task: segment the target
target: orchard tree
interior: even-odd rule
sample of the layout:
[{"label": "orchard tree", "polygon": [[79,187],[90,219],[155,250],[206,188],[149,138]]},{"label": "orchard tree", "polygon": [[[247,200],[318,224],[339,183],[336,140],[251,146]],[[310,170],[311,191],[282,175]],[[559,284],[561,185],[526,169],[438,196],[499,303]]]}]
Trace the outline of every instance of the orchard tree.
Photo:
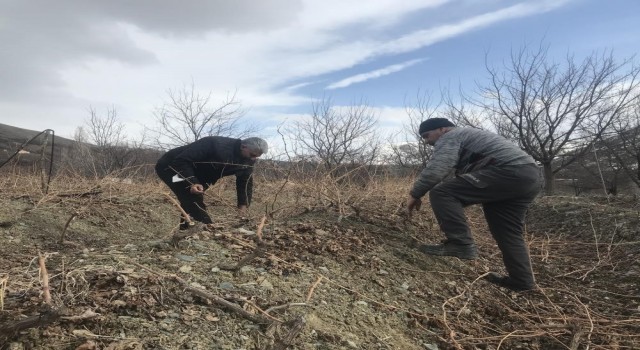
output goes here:
[{"label": "orchard tree", "polygon": [[99,115],[93,107],[89,107],[90,116],[86,122],[86,130],[89,142],[95,146],[91,148],[96,175],[101,177],[122,169],[132,165],[136,162],[137,150],[141,145],[130,142],[129,141],[124,131],[124,125],[119,119],[115,107],[111,107],[107,109],[106,114]]},{"label": "orchard tree", "polygon": [[293,151],[297,157],[309,157],[321,164],[333,175],[337,175],[346,165],[371,165],[377,157],[380,149],[380,142],[376,133],[377,117],[372,109],[365,103],[361,101],[346,107],[335,107],[329,98],[324,98],[312,105],[312,112],[307,118],[296,121],[292,124],[289,134],[293,141]]},{"label": "orchard tree", "polygon": [[640,68],[630,59],[616,61],[611,52],[593,53],[580,62],[568,55],[563,63],[552,62],[548,57],[548,47],[541,46],[532,51],[525,47],[512,53],[509,60],[501,70],[487,66],[490,81],[481,88],[481,104],[489,115],[497,131],[504,136],[513,140],[543,166],[546,183],[546,194],[553,194],[555,174],[581,157],[610,129],[615,118],[628,109],[633,100],[633,92],[638,88]]},{"label": "orchard tree", "polygon": [[419,134],[419,126],[422,121],[437,116],[441,102],[433,102],[431,93],[426,91],[417,91],[414,101],[409,101],[405,98],[404,108],[408,118],[407,124],[403,124],[402,141],[390,141],[391,154],[388,158],[392,164],[405,168],[411,168],[424,167],[431,155],[431,148],[424,142]]},{"label": "orchard tree", "polygon": [[149,130],[155,135],[156,145],[163,149],[171,148],[188,144],[206,136],[217,136],[242,137],[253,131],[253,126],[242,126],[240,122],[244,115],[244,111],[235,94],[228,94],[219,102],[215,103],[211,92],[203,94],[196,90],[194,83],[179,90],[168,90],[167,95],[168,99],[163,105],[155,110],[154,115],[157,123],[156,127]]},{"label": "orchard tree", "polygon": [[448,89],[442,89],[438,101],[434,100],[430,92],[418,90],[413,101],[409,102],[405,99],[405,110],[409,121],[404,125],[403,136],[403,142],[390,142],[391,154],[388,158],[392,164],[405,168],[424,167],[431,156],[432,148],[425,143],[419,134],[419,125],[425,120],[430,118],[441,117],[447,118],[459,127],[467,127],[482,128],[481,110],[471,104],[461,91],[457,100],[452,98]]},{"label": "orchard tree", "polygon": [[142,147],[144,137],[138,142],[129,140],[124,131],[124,125],[119,119],[115,107],[107,108],[106,113],[100,114],[94,107],[89,107],[89,116],[85,121],[84,125],[77,128],[74,135],[75,145],[68,161],[77,171],[100,178],[113,173],[141,163]]},{"label": "orchard tree", "polygon": [[618,117],[612,124],[612,132],[600,142],[604,145],[607,156],[614,159],[617,166],[634,184],[640,188],[640,94],[635,97],[633,106]]}]

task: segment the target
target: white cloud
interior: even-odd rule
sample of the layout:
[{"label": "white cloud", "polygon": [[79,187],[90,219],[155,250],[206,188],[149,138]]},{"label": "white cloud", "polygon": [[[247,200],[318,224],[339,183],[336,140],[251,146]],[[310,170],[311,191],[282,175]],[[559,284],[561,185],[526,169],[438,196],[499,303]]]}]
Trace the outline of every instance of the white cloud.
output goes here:
[{"label": "white cloud", "polygon": [[[306,32],[304,26],[288,39],[290,41],[304,43],[303,47],[287,52],[288,56],[271,61],[273,65],[288,67],[289,79],[297,79],[307,77],[312,77],[354,67],[362,63],[370,61],[378,57],[407,53],[462,34],[471,31],[481,29],[501,21],[522,17],[551,10],[562,5],[565,1],[543,1],[535,3],[525,3],[515,5],[495,11],[472,17],[450,24],[443,25],[424,30],[420,30],[394,38],[383,40],[373,37],[365,37],[347,42],[342,41],[341,37],[333,37],[324,31],[319,34]],[[347,86],[354,83],[392,73],[407,67],[394,66],[389,73],[383,70],[357,75],[329,85],[331,89]],[[276,41],[282,40],[276,31],[274,35]],[[340,18],[334,18],[334,26],[340,23]],[[364,15],[355,19],[368,18]],[[278,76],[286,80],[287,76]]]},{"label": "white cloud", "polygon": [[[241,103],[257,116],[263,108],[309,106],[312,99],[302,93],[316,85],[320,88],[328,84],[322,76],[373,61],[379,57],[407,53],[443,40],[502,21],[553,9],[560,1],[528,2],[478,16],[460,14],[458,22],[408,33],[402,20],[421,11],[437,11],[444,6],[454,6],[455,0],[420,0],[400,2],[393,0],[374,0],[364,3],[354,0],[275,0],[257,3],[249,0],[227,1],[191,1],[184,3],[151,0],[96,2],[76,0],[62,2],[13,0],[0,12],[0,37],[4,50],[0,58],[0,113],[3,122],[20,126],[40,125],[45,115],[48,122],[65,128],[61,132],[70,135],[74,129],[68,125],[80,125],[87,116],[86,109],[90,104],[98,109],[115,104],[120,116],[128,123],[148,124],[152,122],[152,110],[166,99],[166,91],[194,82],[198,90],[222,97],[235,90]],[[355,75],[329,85],[334,89],[400,71],[418,63],[420,58],[374,71]]]},{"label": "white cloud", "polygon": [[346,87],[356,83],[364,82],[368,80],[377,78],[401,71],[418,63],[424,61],[424,59],[414,59],[405,62],[388,66],[381,69],[375,70],[370,72],[358,74],[341,80],[337,82],[331,84],[326,87],[328,89],[334,89]]},{"label": "white cloud", "polygon": [[409,1],[383,0],[367,1],[364,3],[360,0],[326,0],[322,1],[312,0],[305,0],[303,10],[298,18],[297,26],[325,31],[344,26],[349,26],[355,24],[363,24],[373,27],[382,27],[397,23],[404,15],[421,10],[430,9],[432,10],[449,2],[453,2],[453,0],[413,0]]},{"label": "white cloud", "polygon": [[387,42],[378,47],[375,53],[380,55],[387,54],[393,54],[409,52],[453,37],[474,30],[481,29],[495,23],[506,20],[518,18],[548,11],[561,6],[568,1],[556,0],[558,1],[540,1],[517,4],[506,8],[472,17],[458,22],[424,30],[420,30],[404,36],[398,39]]}]

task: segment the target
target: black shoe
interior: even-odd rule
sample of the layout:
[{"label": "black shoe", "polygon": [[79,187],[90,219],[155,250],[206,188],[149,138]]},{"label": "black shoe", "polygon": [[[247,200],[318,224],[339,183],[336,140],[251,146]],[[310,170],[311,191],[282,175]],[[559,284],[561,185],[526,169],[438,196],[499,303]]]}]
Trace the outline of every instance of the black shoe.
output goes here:
[{"label": "black shoe", "polygon": [[446,256],[452,256],[457,257],[461,259],[465,259],[469,260],[474,259],[478,257],[476,246],[473,244],[465,245],[461,245],[449,242],[444,242],[446,243],[435,245],[422,245],[418,247],[418,250],[425,254],[429,255]]},{"label": "black shoe", "polygon": [[491,272],[484,278],[489,282],[504,288],[506,288],[512,291],[518,292],[531,291],[536,289],[536,285],[524,285],[515,281],[510,277],[506,276],[502,276],[493,272]]}]

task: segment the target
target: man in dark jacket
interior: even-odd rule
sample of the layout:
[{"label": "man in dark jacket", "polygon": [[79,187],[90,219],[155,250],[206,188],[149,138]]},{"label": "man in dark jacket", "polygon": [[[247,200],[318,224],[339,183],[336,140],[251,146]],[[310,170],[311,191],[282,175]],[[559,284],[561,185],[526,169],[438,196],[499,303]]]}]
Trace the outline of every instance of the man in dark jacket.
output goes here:
[{"label": "man in dark jacket", "polygon": [[[453,256],[463,259],[473,259],[477,257],[477,250],[464,213],[464,206],[481,203],[489,228],[501,251],[508,276],[501,276],[495,273],[488,274],[487,280],[498,285],[517,291],[536,289],[528,249],[523,237],[523,225],[527,209],[542,187],[540,171],[533,158],[511,142],[500,136],[490,132],[473,128],[458,128],[446,118],[431,118],[420,124],[419,133],[426,142],[435,147],[432,157],[415,182],[407,200],[408,214],[420,208],[421,198],[428,192],[434,214],[446,238],[443,244],[433,245],[422,245],[418,249],[428,255]],[[456,177],[441,182],[454,168]]]},{"label": "man in dark jacket", "polygon": [[[176,195],[182,208],[193,220],[206,224],[212,223],[203,200],[204,191],[222,177],[232,175],[236,175],[237,206],[242,215],[251,202],[253,186],[253,168],[257,158],[268,151],[268,145],[263,139],[252,137],[243,140],[209,135],[190,144],[173,149],[164,154],[158,161],[155,168],[156,172],[160,178]],[[180,230],[189,228],[188,221],[181,219]]]}]

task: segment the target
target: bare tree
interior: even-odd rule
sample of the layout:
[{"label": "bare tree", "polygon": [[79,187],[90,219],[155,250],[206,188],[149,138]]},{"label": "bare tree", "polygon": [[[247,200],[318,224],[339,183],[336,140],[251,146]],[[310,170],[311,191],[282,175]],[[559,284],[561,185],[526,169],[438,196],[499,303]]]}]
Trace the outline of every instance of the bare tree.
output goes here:
[{"label": "bare tree", "polygon": [[600,141],[592,146],[592,150],[583,154],[584,155],[557,173],[556,186],[557,191],[571,188],[576,196],[588,192],[592,193],[615,194],[619,193],[619,185],[624,184],[624,175],[616,160],[603,146]]},{"label": "bare tree", "polygon": [[332,172],[346,165],[355,165],[372,164],[378,155],[380,146],[380,142],[376,134],[375,129],[377,118],[371,108],[362,102],[343,108],[337,108],[333,106],[331,100],[324,97],[321,101],[313,104],[311,116],[307,119],[294,122],[290,132],[295,150],[296,156],[307,156],[324,165],[326,169]]},{"label": "bare tree", "polygon": [[475,106],[468,103],[466,98],[462,92],[459,93],[460,99],[455,101],[447,88],[440,91],[440,99],[436,103],[433,99],[433,95],[430,92],[418,90],[414,101],[408,102],[405,97],[405,108],[408,118],[408,123],[404,125],[404,142],[398,143],[390,141],[391,155],[388,160],[393,164],[406,168],[424,167],[431,156],[432,150],[421,138],[419,134],[419,126],[421,122],[427,119],[437,117],[443,117],[448,119],[458,126],[479,128],[481,125],[480,111],[471,109]]},{"label": "bare tree", "polygon": [[124,132],[124,124],[119,121],[115,107],[108,108],[105,115],[99,116],[94,107],[89,108],[90,116],[86,123],[87,127],[86,131],[90,142],[96,146],[92,148],[93,159],[96,170],[98,176],[102,177],[114,171],[122,169],[130,164],[132,151],[129,147],[126,136]]},{"label": "bare tree", "polygon": [[435,117],[438,113],[441,102],[433,103],[431,92],[418,90],[414,102],[409,102],[405,97],[405,111],[408,117],[408,123],[403,126],[403,141],[399,143],[394,142],[390,142],[391,153],[389,160],[392,164],[400,166],[404,168],[413,168],[424,167],[431,155],[431,149],[422,139],[419,134],[419,126],[421,122],[429,118]]},{"label": "bare tree", "polygon": [[483,108],[480,108],[474,104],[468,96],[459,87],[458,92],[458,99],[453,98],[449,89],[442,91],[443,101],[444,107],[441,116],[446,118],[453,122],[456,126],[463,127],[469,127],[483,129],[483,121],[485,118],[483,114]]},{"label": "bare tree", "polygon": [[622,170],[629,179],[640,188],[640,95],[637,95],[634,100],[633,108],[627,110],[612,122],[612,135],[603,138],[601,143],[605,148],[604,152],[608,158],[613,158],[618,169]]},{"label": "bare tree", "polygon": [[84,126],[78,126],[74,133],[74,141],[75,141],[64,162],[74,170],[86,176],[93,175],[97,177],[98,176],[98,172],[91,147],[88,134]]},{"label": "bare tree", "polygon": [[241,137],[254,130],[252,126],[241,127],[240,120],[244,116],[244,112],[235,94],[228,94],[218,105],[214,105],[211,92],[204,94],[197,92],[194,83],[179,90],[171,90],[167,92],[168,100],[164,105],[156,109],[154,113],[158,126],[154,129],[150,129],[155,135],[156,144],[163,149],[184,145],[206,136],[230,136]]},{"label": "bare tree", "polygon": [[530,52],[526,46],[518,51],[512,52],[510,61],[501,71],[487,66],[490,78],[489,83],[481,88],[482,98],[481,104],[485,108],[499,133],[519,143],[520,147],[543,165],[546,182],[546,194],[552,194],[554,190],[554,174],[581,157],[611,126],[612,121],[629,106],[632,100],[631,94],[638,86],[640,69],[630,58],[617,63],[610,53],[593,53],[578,64],[573,57],[567,56],[564,64],[554,63],[547,58],[548,47],[541,46]]},{"label": "bare tree", "polygon": [[89,110],[90,116],[85,122],[85,127],[77,127],[74,137],[76,143],[68,161],[77,170],[87,175],[91,175],[100,178],[113,173],[135,165],[140,165],[144,151],[142,146],[144,142],[144,137],[138,142],[129,140],[124,132],[124,124],[119,121],[116,109],[112,107],[107,109],[106,114],[102,116],[91,106]]},{"label": "bare tree", "polygon": [[99,116],[95,109],[93,107],[89,107],[90,116],[85,123],[88,129],[86,129],[88,140],[99,148],[108,148],[126,143],[126,136],[124,132],[124,124],[118,120],[116,108],[112,106],[113,107],[108,108],[105,116]]}]

